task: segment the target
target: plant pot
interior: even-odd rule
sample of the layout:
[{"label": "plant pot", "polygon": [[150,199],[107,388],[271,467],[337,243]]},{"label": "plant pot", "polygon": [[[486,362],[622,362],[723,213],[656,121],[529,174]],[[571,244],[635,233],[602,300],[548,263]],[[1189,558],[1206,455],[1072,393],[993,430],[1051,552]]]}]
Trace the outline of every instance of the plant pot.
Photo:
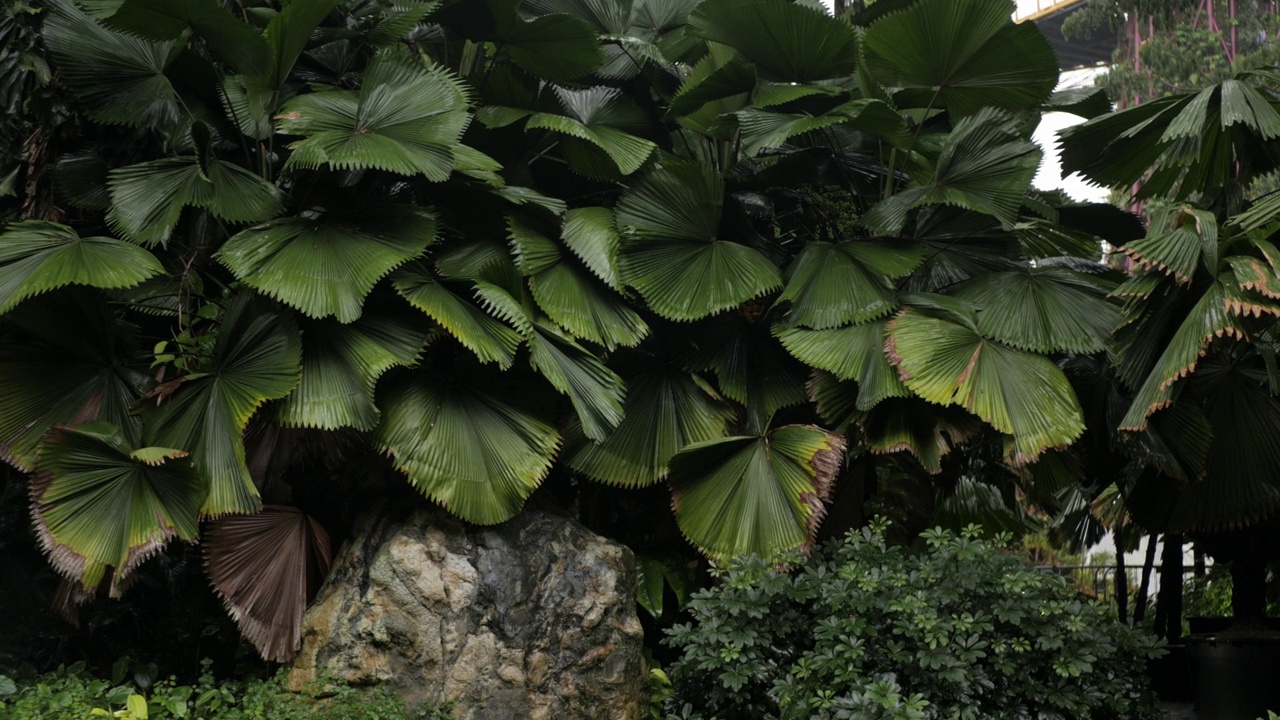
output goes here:
[{"label": "plant pot", "polygon": [[1193,699],[1186,645],[1180,642],[1167,644],[1165,654],[1148,662],[1147,673],[1153,690],[1161,700],[1168,702],[1188,702]]},{"label": "plant pot", "polygon": [[1280,675],[1280,635],[1265,634],[1259,636],[1219,634],[1187,637],[1187,649],[1198,720],[1252,720],[1266,715],[1268,710],[1280,710],[1280,683],[1275,682]]}]

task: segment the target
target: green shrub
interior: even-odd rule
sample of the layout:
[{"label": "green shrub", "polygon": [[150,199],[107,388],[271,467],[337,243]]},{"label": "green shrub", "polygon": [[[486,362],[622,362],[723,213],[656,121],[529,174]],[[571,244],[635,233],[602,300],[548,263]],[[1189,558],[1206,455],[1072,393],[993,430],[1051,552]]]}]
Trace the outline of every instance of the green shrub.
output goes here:
[{"label": "green shrub", "polygon": [[718,586],[695,594],[687,606],[696,622],[675,627],[665,642],[684,651],[669,669],[675,691],[667,706],[670,718],[905,720],[1015,718],[1118,720],[1159,717],[1143,671],[1145,662],[1163,652],[1151,636],[1115,622],[1104,605],[1078,596],[1062,578],[1039,572],[1019,557],[979,538],[972,527],[959,537],[937,530],[923,535],[928,552],[916,554],[885,544],[882,524],[815,551],[807,560],[744,558],[729,565]]},{"label": "green shrub", "polygon": [[[449,720],[448,708],[424,709],[412,714],[398,697],[383,689],[364,689],[331,682],[296,693],[287,690],[283,673],[265,680],[221,681],[206,673],[193,685],[181,685],[166,679],[152,685],[138,676],[125,683],[118,676],[115,682],[91,676],[79,665],[42,675],[27,682],[16,683],[0,675],[0,720],[88,720],[94,717],[115,717],[130,720],[143,717],[153,720]],[[145,704],[146,714],[137,713],[136,707]]]}]

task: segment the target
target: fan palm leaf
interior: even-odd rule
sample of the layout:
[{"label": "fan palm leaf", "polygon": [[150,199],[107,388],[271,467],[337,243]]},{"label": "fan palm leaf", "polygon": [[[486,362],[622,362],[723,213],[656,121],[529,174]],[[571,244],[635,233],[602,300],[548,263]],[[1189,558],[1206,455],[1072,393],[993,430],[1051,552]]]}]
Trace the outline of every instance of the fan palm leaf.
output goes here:
[{"label": "fan palm leaf", "polygon": [[645,371],[627,380],[622,422],[601,442],[592,442],[575,423],[567,430],[563,460],[570,468],[601,482],[633,488],[651,485],[666,477],[668,463],[675,453],[688,445],[724,437],[733,412],[716,393],[696,376],[673,368],[660,368]]},{"label": "fan palm leaf", "polygon": [[771,80],[799,83],[849,76],[852,72],[858,59],[858,34],[849,23],[833,18],[818,9],[776,0],[705,0],[689,15],[688,24],[693,33],[705,39],[733,47],[758,68],[762,75]]},{"label": "fan palm leaf", "polygon": [[1218,224],[1212,213],[1187,207],[1175,208],[1155,218],[1146,237],[1126,243],[1122,250],[1140,267],[1168,275],[1185,285],[1190,284],[1192,277],[1202,265],[1214,271],[1218,254]]},{"label": "fan palm leaf", "polygon": [[1069,446],[1084,430],[1082,411],[1069,382],[1058,367],[1046,357],[1007,347],[983,337],[973,326],[926,314],[919,309],[906,309],[889,323],[886,350],[905,385],[921,398],[940,405],[957,405],[975,414],[996,429],[1013,437],[1013,459],[1020,462],[1033,461],[1045,449]]},{"label": "fan palm leaf", "polygon": [[787,270],[787,284],[775,303],[791,303],[786,323],[819,330],[835,328],[850,323],[863,323],[886,316],[898,308],[892,280],[908,274],[924,260],[923,246],[911,243],[885,244],[861,241],[847,241],[839,243],[809,242]]},{"label": "fan palm leaf", "polygon": [[1087,354],[1103,350],[1120,321],[1119,308],[1106,301],[1096,280],[1064,268],[1051,266],[988,274],[971,280],[955,290],[952,295],[981,309],[977,314],[977,328],[983,335],[1016,348],[1042,354],[1062,353]]},{"label": "fan palm leaf", "polygon": [[700,550],[715,559],[750,553],[768,557],[785,550],[810,547],[825,511],[824,504],[842,464],[845,444],[842,437],[813,426],[790,425],[777,428],[760,437],[733,437],[695,444],[680,451],[670,461],[670,474],[676,518],[682,533]]},{"label": "fan palm leaf", "polygon": [[575,209],[565,212],[562,239],[566,246],[605,284],[616,290],[622,287],[618,265],[620,239],[612,212],[605,208],[592,207]]},{"label": "fan palm leaf", "polygon": [[111,31],[87,15],[70,0],[53,0],[49,17],[43,26],[42,38],[59,69],[62,79],[83,102],[89,115],[98,122],[115,125],[167,128],[176,125],[182,114],[178,94],[164,72],[184,47],[181,41],[155,42]]},{"label": "fan palm leaf", "polygon": [[222,599],[244,637],[252,643],[264,659],[273,662],[287,662],[300,648],[302,618],[308,602],[327,573],[332,560],[329,536],[319,522],[293,507],[268,505],[260,512],[249,515],[233,515],[218,519],[210,525],[206,542],[205,562],[212,586]]},{"label": "fan palm leaf", "polygon": [[115,12],[103,21],[111,28],[156,41],[174,40],[189,30],[200,36],[214,52],[240,73],[254,73],[260,71],[270,60],[271,50],[259,32],[236,18],[217,0],[124,0]]},{"label": "fan palm leaf", "polygon": [[1015,110],[1037,108],[1049,98],[1058,82],[1058,61],[1048,41],[1032,23],[1014,24],[1011,19],[1011,4],[1006,0],[920,0],[872,21],[864,34],[865,62],[872,76],[884,87],[902,88],[894,97],[899,108],[945,108],[954,117],[973,115],[985,107]]},{"label": "fan palm leaf", "polygon": [[82,292],[63,290],[44,296],[40,302],[26,303],[6,315],[0,329],[0,441],[0,457],[22,469],[34,467],[39,440],[52,426],[101,419],[134,432],[140,423],[132,411],[137,399],[153,385],[144,365],[138,364],[137,329],[118,320],[99,298]]},{"label": "fan palm leaf", "polygon": [[[512,218],[509,225],[513,248],[522,271],[528,278],[530,292],[540,308],[554,322],[574,337],[602,345],[611,350],[619,346],[635,347],[647,334],[649,329],[643,319],[627,305],[624,299],[573,261],[568,260],[558,244]],[[585,265],[588,259],[600,269],[596,274],[617,281],[616,264],[617,233],[612,229],[613,215],[605,208],[583,208],[567,212],[562,237],[564,242]]]},{"label": "fan palm leaf", "polygon": [[769,85],[756,85],[753,100],[754,107],[736,112],[743,152],[754,156],[764,151],[780,148],[793,138],[836,125],[844,125],[882,138],[895,146],[905,145],[909,137],[904,116],[879,99],[862,99],[850,101],[820,115],[766,111],[759,108],[790,101],[803,87],[781,86],[792,92],[784,94],[775,90],[770,93],[776,97],[764,98],[762,90]]},{"label": "fan palm leaf", "polygon": [[1063,173],[1079,172],[1091,180],[1110,187],[1130,187],[1140,183],[1139,198],[1166,196],[1176,200],[1237,180],[1244,182],[1280,167],[1280,154],[1272,140],[1280,135],[1280,114],[1260,91],[1251,85],[1257,79],[1246,73],[1194,94],[1170,96],[1126,111],[1108,114],[1061,132]]},{"label": "fan palm leaf", "polygon": [[688,369],[713,371],[721,393],[745,407],[748,411],[747,422],[761,428],[767,426],[770,418],[780,409],[804,403],[807,399],[805,386],[810,370],[787,352],[772,334],[768,323],[739,316],[699,326],[696,347],[685,361]]},{"label": "fan palm leaf", "polygon": [[511,61],[523,70],[546,81],[564,83],[580,80],[596,71],[604,60],[596,30],[581,17],[560,12],[543,15],[527,20],[523,17],[521,0],[486,0],[483,5],[446,7],[438,18],[453,24],[466,37],[473,40],[492,43],[506,52]]},{"label": "fan palm leaf", "polygon": [[981,424],[971,415],[957,408],[931,406],[916,398],[897,398],[880,403],[856,419],[862,439],[870,451],[875,454],[909,453],[928,473],[935,474],[942,472],[941,460],[953,449],[976,436]]},{"label": "fan palm leaf", "polygon": [[263,35],[271,51],[271,60],[256,77],[269,88],[274,90],[280,88],[286,83],[297,60],[307,46],[316,27],[340,4],[342,0],[292,0],[269,20]]},{"label": "fan palm leaf", "polygon": [[474,288],[474,282],[456,281],[445,283],[438,280],[424,266],[412,265],[396,274],[393,280],[394,288],[412,305],[425,313],[483,362],[492,362],[504,369],[511,367],[522,339],[521,334],[458,294],[467,284]]},{"label": "fan palm leaf", "polygon": [[210,158],[203,162],[195,156],[182,156],[151,161],[112,170],[108,179],[112,205],[107,220],[124,235],[135,242],[151,245],[167,243],[185,207],[203,208],[220,219],[231,222],[257,222],[272,218],[281,212],[281,198],[276,187],[238,165]]},{"label": "fan palm leaf", "polygon": [[1174,384],[1193,373],[1213,342],[1219,338],[1228,337],[1244,340],[1249,337],[1241,318],[1264,313],[1280,316],[1280,304],[1265,297],[1253,295],[1236,284],[1230,273],[1224,273],[1208,286],[1180,323],[1136,393],[1132,404],[1119,425],[1121,430],[1139,431],[1145,428],[1148,416],[1172,402]]},{"label": "fan palm leaf", "polygon": [[1007,229],[1011,229],[1017,221],[1024,197],[1039,166],[1042,154],[1035,144],[1023,138],[1011,114],[985,107],[957,123],[954,131],[941,140],[941,150],[933,166],[913,174],[908,188],[877,204],[863,219],[867,226],[885,235],[897,234],[902,228],[911,209],[927,205],[949,205],[993,216]]},{"label": "fan palm leaf", "polygon": [[553,93],[566,114],[535,113],[529,119],[526,128],[548,130],[590,143],[605,153],[623,176],[637,171],[657,148],[653,142],[636,136],[633,131],[643,131],[649,123],[645,113],[619,89],[600,86],[577,90],[556,86]]},{"label": "fan palm leaf", "polygon": [[93,421],[77,426],[58,426],[41,445],[32,490],[32,512],[38,538],[56,571],[90,591],[96,589],[111,567],[112,596],[117,596],[123,580],[171,539],[195,540],[199,532],[198,511],[206,489],[184,451],[157,447],[136,448],[121,429],[107,421]]},{"label": "fan palm leaf", "polygon": [[298,385],[280,404],[276,419],[284,426],[332,430],[349,427],[364,431],[374,430],[382,414],[375,402],[374,390],[379,378],[393,366],[414,366],[431,337],[415,325],[390,313],[382,313],[347,325],[321,320],[303,324],[302,374]]},{"label": "fan palm leaf", "polygon": [[285,104],[278,119],[281,133],[304,136],[290,145],[293,152],[288,161],[288,167],[314,168],[326,166],[341,170],[380,170],[405,175],[422,175],[434,182],[446,181],[454,167],[454,150],[471,118],[467,111],[468,95],[458,80],[441,68],[427,69],[395,49],[380,52],[366,71],[360,92],[332,90],[296,96]]},{"label": "fan palm leaf", "polygon": [[542,325],[536,325],[529,337],[530,364],[560,392],[568,396],[574,408],[581,428],[586,436],[595,441],[603,441],[623,418],[622,400],[625,393],[624,382],[599,359],[573,341]]},{"label": "fan palm leaf", "polygon": [[210,488],[200,512],[205,517],[258,511],[262,501],[246,466],[243,433],[251,417],[264,402],[287,396],[299,383],[301,360],[300,334],[292,318],[246,290],[232,297],[217,334],[207,370],[171,382],[170,392],[145,418],[144,440],[149,444],[188,450],[202,479]]},{"label": "fan palm leaf", "polygon": [[553,424],[546,419],[528,389],[472,377],[465,382],[437,374],[432,376],[419,375],[391,390],[382,403],[383,419],[376,433],[376,441],[419,491],[466,521],[481,524],[500,523],[515,515],[549,472],[561,439]]},{"label": "fan palm leaf", "polygon": [[244,283],[315,318],[331,316],[346,324],[360,318],[365,298],[380,279],[399,266],[420,255],[436,238],[436,218],[424,209],[410,206],[387,206],[364,212],[354,218],[325,216],[284,218],[242,231],[225,243],[215,256]]},{"label": "fan palm leaf", "polygon": [[885,322],[863,324],[828,330],[774,327],[774,332],[788,352],[809,366],[832,373],[838,380],[854,380],[857,385],[856,410],[867,411],[885,398],[908,397],[910,393],[884,354]]},{"label": "fan palm leaf", "polygon": [[640,291],[650,308],[661,316],[676,320],[694,320],[737,306],[782,285],[777,267],[756,249],[719,237],[724,190],[722,179],[707,167],[685,164],[673,164],[652,171],[624,194],[617,205],[617,223],[623,232],[619,266],[624,282]]},{"label": "fan palm leaf", "polygon": [[143,249],[122,241],[105,237],[79,237],[73,229],[64,225],[39,221],[26,221],[10,225],[0,236],[0,314],[8,312],[25,299],[68,285],[82,285],[110,289],[134,287],[143,281],[162,272],[163,268],[152,254]]}]

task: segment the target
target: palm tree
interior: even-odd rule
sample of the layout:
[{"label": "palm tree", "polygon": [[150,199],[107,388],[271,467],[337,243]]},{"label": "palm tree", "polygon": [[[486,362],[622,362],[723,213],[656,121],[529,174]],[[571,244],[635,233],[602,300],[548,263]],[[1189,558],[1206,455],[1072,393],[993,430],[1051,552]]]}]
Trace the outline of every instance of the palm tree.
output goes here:
[{"label": "palm tree", "polygon": [[1153,207],[1146,234],[1120,247],[1134,265],[1128,279],[1113,293],[1124,301],[1123,323],[1116,333],[1116,374],[1121,402],[1109,425],[1135,462],[1125,484],[1125,500],[1134,519],[1152,532],[1194,535],[1232,563],[1237,622],[1258,624],[1265,613],[1266,538],[1259,535],[1280,508],[1280,386],[1275,361],[1280,298],[1280,253],[1274,243],[1280,220],[1276,193],[1250,198],[1252,181],[1273,174],[1280,159],[1277,77],[1272,70],[1244,74],[1194,94],[1172,96],[1098,118],[1063,133],[1064,171],[1080,171],[1101,184],[1132,188]]},{"label": "palm tree", "polygon": [[1040,158],[1027,120],[1044,106],[1078,100],[1052,96],[1058,63],[1034,26],[1011,24],[1008,0],[883,0],[850,21],[787,0],[492,0],[454,3],[294,0],[290,3],[132,0],[111,4],[48,0],[41,31],[53,68],[76,102],[77,131],[52,140],[53,178],[65,222],[23,219],[0,236],[0,446],[10,464],[31,472],[32,518],[52,563],[81,597],[124,590],[138,565],[171,541],[205,538],[210,579],[264,657],[284,660],[296,649],[301,611],[329,556],[324,529],[295,507],[291,459],[316,452],[305,437],[342,437],[351,455],[377,451],[422,494],[470,523],[502,523],[554,473],[628,489],[667,484],[679,530],[710,557],[809,546],[852,447],[932,473],[956,446],[983,441],[1000,462],[1021,466],[1070,443],[1085,429],[1080,405],[1057,360],[1102,350],[1117,316],[1108,279],[1055,256],[1097,256],[1098,242],[1077,220],[1099,209],[1065,213],[1029,187]]}]

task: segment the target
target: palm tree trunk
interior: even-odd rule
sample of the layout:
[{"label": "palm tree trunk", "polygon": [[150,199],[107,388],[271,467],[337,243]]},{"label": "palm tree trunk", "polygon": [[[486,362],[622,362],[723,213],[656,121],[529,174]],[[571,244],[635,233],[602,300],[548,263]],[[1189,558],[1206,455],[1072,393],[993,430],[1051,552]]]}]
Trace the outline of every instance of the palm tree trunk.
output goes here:
[{"label": "palm tree trunk", "polygon": [[1122,537],[1125,529],[1121,524],[1115,531],[1116,549],[1116,563],[1114,580],[1118,618],[1121,623],[1128,623],[1128,582],[1124,548]]},{"label": "palm tree trunk", "polygon": [[1182,637],[1183,593],[1183,583],[1182,538],[1178,535],[1165,534],[1161,566],[1160,588],[1158,598],[1156,633],[1173,643]]},{"label": "palm tree trunk", "polygon": [[1150,580],[1153,573],[1156,552],[1157,534],[1148,535],[1148,541],[1137,598],[1135,604],[1133,623],[1136,627],[1141,625],[1144,619],[1148,598]]}]

